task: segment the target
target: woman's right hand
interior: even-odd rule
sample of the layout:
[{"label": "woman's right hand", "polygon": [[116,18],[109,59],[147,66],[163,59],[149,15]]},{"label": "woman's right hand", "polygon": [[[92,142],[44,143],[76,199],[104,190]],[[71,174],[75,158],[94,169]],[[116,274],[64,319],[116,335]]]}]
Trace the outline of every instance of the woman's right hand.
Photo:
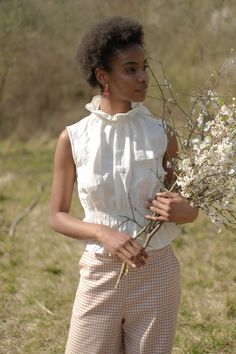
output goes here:
[{"label": "woman's right hand", "polygon": [[135,240],[125,233],[115,230],[105,225],[99,225],[99,231],[97,235],[97,241],[101,243],[109,253],[120,258],[121,260],[125,261],[127,265],[134,268],[142,266],[146,264],[146,260],[148,256],[144,248]]}]

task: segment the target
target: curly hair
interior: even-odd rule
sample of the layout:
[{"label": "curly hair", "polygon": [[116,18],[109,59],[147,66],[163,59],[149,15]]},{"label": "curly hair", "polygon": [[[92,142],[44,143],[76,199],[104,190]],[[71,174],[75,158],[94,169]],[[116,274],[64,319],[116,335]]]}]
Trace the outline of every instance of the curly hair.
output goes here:
[{"label": "curly hair", "polygon": [[79,50],[78,49],[77,59],[80,65],[81,71],[84,78],[92,87],[100,86],[96,79],[95,70],[98,67],[105,70],[110,71],[110,62],[118,50],[127,48],[133,44],[140,44],[143,48],[143,27],[136,21],[127,17],[115,16],[106,19],[98,23],[93,27],[91,28],[89,32],[85,34],[80,43]]}]

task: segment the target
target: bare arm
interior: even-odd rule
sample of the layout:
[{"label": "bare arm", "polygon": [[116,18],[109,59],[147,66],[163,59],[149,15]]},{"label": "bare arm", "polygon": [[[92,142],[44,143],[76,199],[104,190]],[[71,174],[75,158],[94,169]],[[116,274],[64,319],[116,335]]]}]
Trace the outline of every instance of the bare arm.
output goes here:
[{"label": "bare arm", "polygon": [[[168,192],[162,192],[157,194],[154,198],[148,201],[147,209],[148,208],[154,213],[160,215],[156,217],[147,215],[148,219],[159,221],[165,221],[174,222],[178,224],[191,223],[197,218],[198,214],[198,209],[190,205],[189,202],[178,193]],[[163,162],[163,166],[166,172],[165,184],[168,190],[174,181],[175,177],[173,171],[168,163],[171,159],[177,157],[178,153],[178,146],[176,137],[173,133],[172,129],[168,127],[168,144],[166,152],[164,156]]]},{"label": "bare arm", "polygon": [[94,240],[100,243],[112,254],[117,256],[126,262],[130,266],[140,266],[144,264],[147,256],[145,252],[137,241],[131,239],[127,234],[119,232],[105,225],[84,222],[69,214],[71,203],[76,173],[75,167],[72,155],[71,147],[68,133],[65,129],[59,137],[56,149],[55,158],[55,164],[50,206],[49,225],[56,231],[72,238],[84,240]]}]

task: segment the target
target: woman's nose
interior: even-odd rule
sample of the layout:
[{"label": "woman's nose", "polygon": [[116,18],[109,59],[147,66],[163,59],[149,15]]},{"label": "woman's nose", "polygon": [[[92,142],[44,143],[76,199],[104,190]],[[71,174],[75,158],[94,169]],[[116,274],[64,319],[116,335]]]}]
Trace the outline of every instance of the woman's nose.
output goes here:
[{"label": "woman's nose", "polygon": [[138,75],[138,80],[141,82],[148,82],[148,75],[146,71],[142,69],[140,69]]}]

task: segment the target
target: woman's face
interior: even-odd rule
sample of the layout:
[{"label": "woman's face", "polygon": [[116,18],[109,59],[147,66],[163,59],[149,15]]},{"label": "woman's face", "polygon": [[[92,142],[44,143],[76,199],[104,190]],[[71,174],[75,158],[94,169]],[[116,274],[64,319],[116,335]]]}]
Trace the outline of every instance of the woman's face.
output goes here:
[{"label": "woman's face", "polygon": [[119,50],[113,59],[110,64],[111,70],[105,74],[109,75],[108,76],[107,81],[109,85],[109,91],[111,99],[127,101],[138,102],[144,101],[146,94],[148,86],[148,76],[146,71],[147,67],[147,60],[146,60],[143,48],[140,45],[136,44],[131,46],[124,50]]}]

